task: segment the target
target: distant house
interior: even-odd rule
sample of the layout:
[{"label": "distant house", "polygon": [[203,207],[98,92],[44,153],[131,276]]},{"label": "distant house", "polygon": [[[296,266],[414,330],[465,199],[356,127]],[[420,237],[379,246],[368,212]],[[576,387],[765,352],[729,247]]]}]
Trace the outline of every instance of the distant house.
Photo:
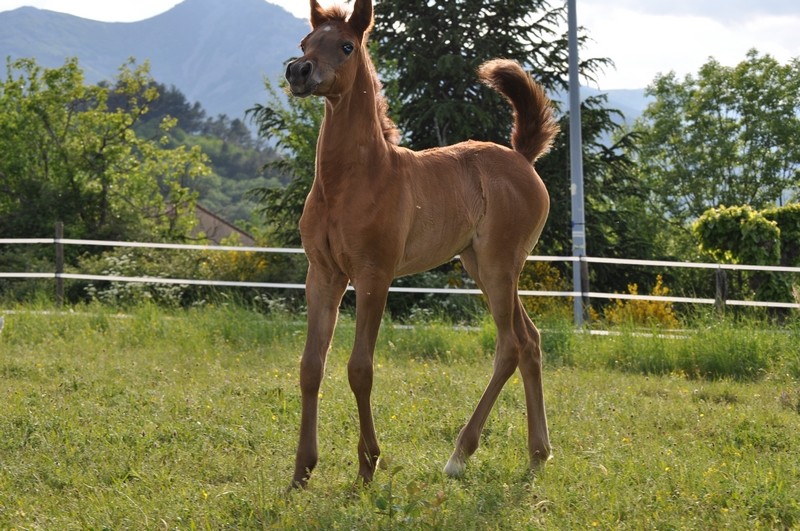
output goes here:
[{"label": "distant house", "polygon": [[216,214],[204,208],[200,204],[195,204],[195,212],[198,223],[193,231],[193,236],[199,237],[201,233],[212,243],[216,245],[220,245],[222,241],[229,238],[233,235],[238,236],[238,242],[244,246],[256,246],[256,241],[254,237]]}]

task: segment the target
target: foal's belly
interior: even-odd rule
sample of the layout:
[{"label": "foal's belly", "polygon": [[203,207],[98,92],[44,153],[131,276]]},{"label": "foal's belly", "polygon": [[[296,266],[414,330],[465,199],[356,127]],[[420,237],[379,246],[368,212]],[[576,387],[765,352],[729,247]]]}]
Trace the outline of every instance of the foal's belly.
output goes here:
[{"label": "foal's belly", "polygon": [[402,259],[396,270],[395,276],[403,276],[427,271],[448,262],[470,244],[472,234],[471,233],[460,234],[448,241],[433,239],[429,239],[430,235],[423,241],[408,242]]},{"label": "foal's belly", "polygon": [[464,249],[469,246],[474,236],[483,208],[480,194],[451,185],[447,186],[431,187],[418,197],[413,205],[410,227],[405,237],[402,257],[397,268],[397,277],[429,270],[449,261]]}]

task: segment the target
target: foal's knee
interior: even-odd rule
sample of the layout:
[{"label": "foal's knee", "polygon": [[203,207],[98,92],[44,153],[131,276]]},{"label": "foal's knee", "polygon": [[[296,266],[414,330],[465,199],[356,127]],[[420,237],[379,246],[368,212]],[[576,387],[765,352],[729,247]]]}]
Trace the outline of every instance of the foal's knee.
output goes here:
[{"label": "foal's knee", "polygon": [[371,389],[373,377],[373,365],[371,359],[365,359],[360,357],[352,356],[348,363],[348,380],[352,391],[357,395],[366,391],[367,392]]},{"label": "foal's knee", "polygon": [[317,356],[309,355],[302,358],[300,366],[300,386],[302,394],[317,394],[321,385],[324,369],[324,360]]}]

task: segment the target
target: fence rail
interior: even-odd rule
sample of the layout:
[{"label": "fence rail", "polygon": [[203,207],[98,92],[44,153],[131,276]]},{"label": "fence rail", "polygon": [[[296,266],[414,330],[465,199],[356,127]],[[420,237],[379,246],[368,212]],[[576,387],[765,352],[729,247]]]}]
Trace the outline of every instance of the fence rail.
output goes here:
[{"label": "fence rail", "polygon": [[[580,297],[588,304],[589,299],[632,300],[694,304],[800,309],[800,303],[793,303],[769,301],[755,301],[728,299],[725,293],[724,271],[753,271],[776,272],[800,274],[800,268],[795,267],[705,263],[567,256],[528,256],[527,261],[586,263],[591,264],[600,264],[703,269],[717,271],[717,294],[715,298],[703,298],[596,292],[520,290],[520,296],[559,297]],[[66,273],[63,269],[63,260],[57,260],[55,272],[0,272],[0,279],[55,279],[57,286],[57,298],[63,299],[63,280],[102,281],[174,285],[187,285],[273,289],[305,289],[305,284],[164,278],[160,277],[138,277]],[[304,254],[303,249],[293,248],[255,247],[154,243],[69,239],[58,237],[52,238],[12,238],[0,239],[0,245],[51,245],[55,247],[57,257],[63,257],[63,248],[68,245],[95,246],[122,248],[166,249],[192,251],[243,252],[282,254]],[[457,288],[430,288],[391,286],[390,292],[477,295],[481,293],[479,289]]]}]

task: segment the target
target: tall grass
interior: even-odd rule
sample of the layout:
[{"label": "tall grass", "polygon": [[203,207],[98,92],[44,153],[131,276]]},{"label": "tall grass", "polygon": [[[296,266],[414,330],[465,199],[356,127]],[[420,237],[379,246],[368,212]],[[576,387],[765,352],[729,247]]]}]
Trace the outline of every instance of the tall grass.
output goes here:
[{"label": "tall grass", "polygon": [[347,383],[346,366],[354,323],[345,315],[334,341],[321,394],[320,464],[307,491],[285,494],[292,467],[300,412],[296,370],[305,332],[304,320],[291,315],[265,316],[230,305],[182,311],[143,306],[123,315],[94,305],[59,313],[44,308],[0,310],[7,320],[0,341],[0,528],[39,529],[354,529],[795,528],[800,525],[800,393],[797,347],[785,330],[752,326],[710,325],[671,338],[628,330],[609,336],[576,335],[566,323],[541,323],[545,356],[545,391],[555,457],[539,475],[528,473],[522,384],[512,376],[487,424],[480,446],[462,480],[450,480],[440,472],[458,433],[489,379],[494,338],[491,325],[457,329],[444,322],[399,329],[386,321],[377,350],[373,405],[385,463],[371,486],[353,489],[357,432],[354,402]]},{"label": "tall grass", "polygon": [[713,379],[730,378],[741,380],[752,380],[761,378],[769,372],[785,372],[795,378],[800,377],[800,337],[795,329],[766,326],[762,323],[719,321],[696,328],[679,331],[665,332],[658,329],[646,330],[623,328],[606,337],[589,340],[585,345],[591,345],[591,354],[587,354],[608,368],[637,373],[663,375],[673,373],[680,373],[692,378]]}]

